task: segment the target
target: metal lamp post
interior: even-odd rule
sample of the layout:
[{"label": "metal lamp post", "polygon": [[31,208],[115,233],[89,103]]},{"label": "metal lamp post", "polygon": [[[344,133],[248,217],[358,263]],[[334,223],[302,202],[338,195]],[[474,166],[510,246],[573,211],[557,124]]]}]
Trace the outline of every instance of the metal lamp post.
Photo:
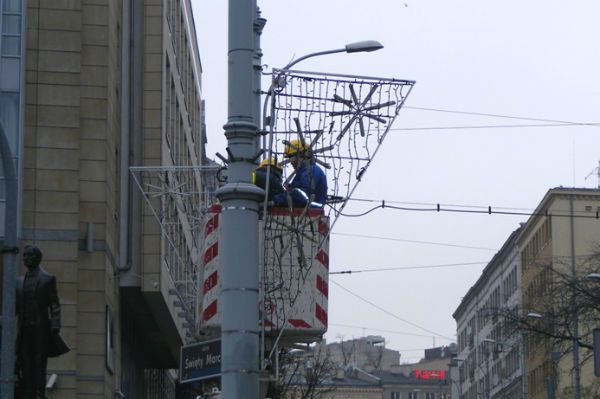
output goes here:
[{"label": "metal lamp post", "polygon": [[[594,361],[594,376],[600,376],[600,329],[596,327],[593,331],[593,339]],[[595,283],[600,283],[600,273],[590,273],[585,277],[589,280]],[[599,171],[600,174],[600,168]]]},{"label": "metal lamp post", "polygon": [[[577,291],[573,285],[571,296],[571,315],[573,320],[572,324],[573,334],[573,338],[572,342],[573,348],[572,352],[574,372],[574,384],[575,386],[574,399],[581,399],[581,373],[580,366],[579,343],[579,312],[577,300]],[[576,278],[575,243],[575,231],[574,208],[573,194],[569,195],[569,203],[570,215],[569,220],[570,224],[571,270],[571,276],[574,280]]]},{"label": "metal lamp post", "polygon": [[[225,399],[259,398],[259,281],[258,264],[259,254],[258,229],[259,203],[264,199],[264,191],[253,184],[251,178],[255,163],[262,153],[258,149],[258,119],[256,103],[260,101],[257,94],[256,63],[258,55],[258,37],[263,27],[257,19],[257,0],[229,0],[228,32],[228,118],[224,128],[227,141],[228,183],[216,192],[222,206],[220,247],[221,271],[221,291],[219,301],[221,309],[222,395]],[[370,41],[350,44],[341,49],[310,54],[299,58],[286,66],[287,68],[309,57],[340,52],[373,51],[383,47],[379,43]]]},{"label": "metal lamp post", "polygon": [[228,118],[224,128],[228,143],[228,183],[216,192],[222,206],[220,247],[221,271],[221,290],[219,301],[221,309],[222,397],[226,399],[259,398],[259,327],[258,300],[259,294],[258,271],[258,223],[259,203],[264,195],[263,190],[252,184],[251,176],[257,154],[258,142],[257,127],[254,104],[256,100],[255,75],[254,65],[257,41],[255,29],[257,10],[256,1],[229,0],[228,81]]}]

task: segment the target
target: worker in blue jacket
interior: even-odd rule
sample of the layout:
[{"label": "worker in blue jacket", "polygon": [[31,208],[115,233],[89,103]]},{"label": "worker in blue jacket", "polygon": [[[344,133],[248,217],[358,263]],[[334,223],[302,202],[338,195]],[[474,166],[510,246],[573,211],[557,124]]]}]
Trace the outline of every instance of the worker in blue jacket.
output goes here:
[{"label": "worker in blue jacket", "polygon": [[[311,157],[306,154],[309,149],[299,140],[295,139],[285,146],[285,155],[290,161],[295,170],[295,175],[288,188],[287,194],[291,196],[293,207],[305,207],[308,205],[312,208],[322,208],[326,202],[327,196],[327,180],[324,172]],[[287,200],[284,195],[278,195],[273,199],[275,206],[284,206]]]}]

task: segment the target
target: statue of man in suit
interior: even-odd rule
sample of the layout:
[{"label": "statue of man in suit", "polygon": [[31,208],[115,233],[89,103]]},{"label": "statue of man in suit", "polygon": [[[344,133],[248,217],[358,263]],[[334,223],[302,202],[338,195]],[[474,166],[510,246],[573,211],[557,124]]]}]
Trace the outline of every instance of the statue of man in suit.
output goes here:
[{"label": "statue of man in suit", "polygon": [[42,253],[38,246],[28,245],[24,248],[23,257],[23,262],[27,269],[26,275],[17,279],[17,313],[19,317],[17,340],[17,357],[20,368],[20,383],[25,399],[45,399],[46,374],[48,357],[55,357],[67,352],[69,349],[59,336],[60,324],[60,307],[55,276],[51,275],[41,267]]}]

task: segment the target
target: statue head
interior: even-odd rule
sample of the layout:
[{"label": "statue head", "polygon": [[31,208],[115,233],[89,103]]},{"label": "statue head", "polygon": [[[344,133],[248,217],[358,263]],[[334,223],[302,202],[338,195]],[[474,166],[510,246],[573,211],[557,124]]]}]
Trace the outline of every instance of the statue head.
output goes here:
[{"label": "statue head", "polygon": [[42,257],[42,253],[40,249],[36,246],[32,245],[26,245],[23,252],[23,262],[29,270],[36,268],[41,263]]}]

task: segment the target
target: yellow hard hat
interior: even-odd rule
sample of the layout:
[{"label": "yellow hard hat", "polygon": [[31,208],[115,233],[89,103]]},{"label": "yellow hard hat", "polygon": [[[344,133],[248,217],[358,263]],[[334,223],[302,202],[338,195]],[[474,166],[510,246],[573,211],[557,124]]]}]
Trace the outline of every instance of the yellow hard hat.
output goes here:
[{"label": "yellow hard hat", "polygon": [[282,170],[282,166],[273,158],[267,158],[263,160],[262,160],[259,165],[259,168],[264,167],[270,166],[276,168],[280,170]]},{"label": "yellow hard hat", "polygon": [[302,144],[301,140],[297,139],[293,139],[287,145],[286,143],[284,151],[286,157],[291,157],[295,155],[298,151],[302,151],[307,150],[308,146]]}]

